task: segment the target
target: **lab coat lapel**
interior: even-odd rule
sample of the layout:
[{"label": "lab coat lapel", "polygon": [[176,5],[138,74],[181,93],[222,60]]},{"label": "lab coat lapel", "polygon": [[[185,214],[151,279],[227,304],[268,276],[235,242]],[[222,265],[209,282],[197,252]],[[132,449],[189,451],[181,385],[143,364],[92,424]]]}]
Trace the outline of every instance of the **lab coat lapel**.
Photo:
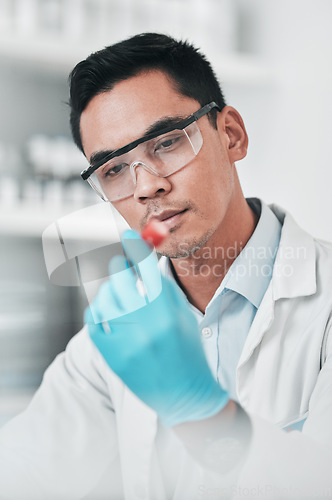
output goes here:
[{"label": "lab coat lapel", "polygon": [[260,344],[264,336],[269,330],[274,321],[275,303],[278,299],[312,295],[316,292],[316,259],[314,242],[313,238],[299,227],[291,216],[275,205],[271,205],[270,207],[283,225],[280,243],[274,267],[272,279],[258,310],[249,332],[238,364],[236,380],[238,397],[241,404],[248,409],[252,406],[252,402],[254,395],[253,387],[255,379],[255,360],[258,354],[256,349]]},{"label": "lab coat lapel", "polygon": [[281,222],[284,220],[279,248],[276,258],[272,279],[273,293],[273,299],[277,300],[281,298],[290,298],[313,295],[316,291],[316,252],[314,240],[309,234],[299,227],[291,215],[284,211],[276,205],[271,205],[270,207]]}]

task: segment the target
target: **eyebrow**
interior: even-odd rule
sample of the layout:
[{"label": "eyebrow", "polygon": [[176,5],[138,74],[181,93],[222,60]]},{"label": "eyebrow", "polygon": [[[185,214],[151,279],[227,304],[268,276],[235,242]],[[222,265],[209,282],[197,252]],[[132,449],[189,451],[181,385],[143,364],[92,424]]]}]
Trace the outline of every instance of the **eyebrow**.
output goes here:
[{"label": "eyebrow", "polygon": [[[145,132],[138,141],[143,138],[150,136],[156,136],[164,130],[176,125],[184,120],[188,116],[176,116],[174,117],[164,117],[158,120],[148,127]],[[90,158],[90,166],[100,165],[100,166],[108,160],[109,156],[114,155],[112,154],[121,149],[125,149],[128,145],[129,146],[137,141],[133,141],[125,146],[112,150],[111,149],[103,150],[93,153]]]}]

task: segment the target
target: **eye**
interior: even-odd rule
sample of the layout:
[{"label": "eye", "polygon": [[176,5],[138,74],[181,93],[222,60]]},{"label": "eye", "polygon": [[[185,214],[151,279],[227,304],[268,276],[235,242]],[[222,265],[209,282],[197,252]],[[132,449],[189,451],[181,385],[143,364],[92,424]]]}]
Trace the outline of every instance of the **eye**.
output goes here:
[{"label": "eye", "polygon": [[125,163],[120,163],[118,164],[108,164],[103,167],[101,174],[103,179],[112,178],[116,177],[125,172],[129,164]]},{"label": "eye", "polygon": [[183,137],[182,135],[175,135],[171,136],[165,137],[159,141],[155,144],[154,151],[157,152],[163,152],[172,151],[177,148],[180,144]]}]

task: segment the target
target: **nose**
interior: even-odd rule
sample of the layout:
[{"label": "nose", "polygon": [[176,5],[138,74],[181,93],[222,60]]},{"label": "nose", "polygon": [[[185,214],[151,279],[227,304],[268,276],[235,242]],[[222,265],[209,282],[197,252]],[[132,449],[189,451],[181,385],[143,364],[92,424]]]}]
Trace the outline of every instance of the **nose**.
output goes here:
[{"label": "nose", "polygon": [[144,203],[146,200],[157,197],[161,197],[169,193],[172,187],[171,183],[167,177],[161,177],[149,171],[143,163],[137,163],[134,169],[134,173],[136,180],[136,185],[134,193],[134,199],[139,202]]}]

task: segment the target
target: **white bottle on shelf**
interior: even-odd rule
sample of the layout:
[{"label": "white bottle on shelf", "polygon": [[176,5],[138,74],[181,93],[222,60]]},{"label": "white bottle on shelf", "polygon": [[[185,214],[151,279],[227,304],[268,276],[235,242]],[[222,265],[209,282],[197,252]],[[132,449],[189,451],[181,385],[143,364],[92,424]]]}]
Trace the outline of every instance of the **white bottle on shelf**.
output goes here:
[{"label": "white bottle on shelf", "polygon": [[22,198],[24,203],[28,203],[30,202],[35,204],[35,205],[40,203],[42,199],[42,187],[39,181],[31,177],[31,179],[26,180],[23,187],[23,194]]},{"label": "white bottle on shelf", "polygon": [[168,34],[177,38],[182,38],[182,33],[186,26],[188,19],[184,15],[188,7],[188,14],[190,14],[190,7],[191,3],[190,0],[161,0],[157,2],[154,0],[146,0],[142,5],[145,9],[141,13],[141,25],[139,28],[140,31],[150,31]]},{"label": "white bottle on shelf", "polygon": [[98,40],[105,45],[110,45],[120,41],[132,35],[138,31],[135,28],[135,19],[137,14],[136,10],[138,9],[142,10],[143,0],[139,1],[135,0],[98,0],[99,8],[97,15],[98,20],[97,23],[99,33],[96,34]]},{"label": "white bottle on shelf", "polygon": [[0,176],[0,205],[5,207],[8,206],[16,206],[19,202],[19,187],[17,181],[14,177],[10,176]]},{"label": "white bottle on shelf", "polygon": [[36,32],[38,24],[38,0],[16,0],[14,4],[15,28],[19,36],[30,35],[34,35]]},{"label": "white bottle on shelf", "polygon": [[67,38],[74,40],[77,40],[85,37],[85,28],[89,28],[86,25],[88,20],[86,18],[84,8],[84,0],[65,0],[63,7],[63,35]]},{"label": "white bottle on shelf", "polygon": [[60,206],[63,202],[64,194],[62,181],[54,179],[48,181],[45,186],[43,195],[44,195],[43,201],[46,207],[51,209],[55,206]]},{"label": "white bottle on shelf", "polygon": [[61,34],[62,30],[62,0],[39,0],[38,6],[39,16],[39,29],[43,34],[50,35],[57,35]]},{"label": "white bottle on shelf", "polygon": [[0,33],[4,34],[11,33],[12,33],[13,28],[14,24],[14,17],[13,4],[12,0],[0,0]]},{"label": "white bottle on shelf", "polygon": [[236,46],[237,24],[237,14],[236,3],[232,0],[192,0],[187,6],[187,11],[186,22],[184,22],[184,30],[190,41],[199,46],[208,56],[212,53],[229,53],[234,51]]}]

